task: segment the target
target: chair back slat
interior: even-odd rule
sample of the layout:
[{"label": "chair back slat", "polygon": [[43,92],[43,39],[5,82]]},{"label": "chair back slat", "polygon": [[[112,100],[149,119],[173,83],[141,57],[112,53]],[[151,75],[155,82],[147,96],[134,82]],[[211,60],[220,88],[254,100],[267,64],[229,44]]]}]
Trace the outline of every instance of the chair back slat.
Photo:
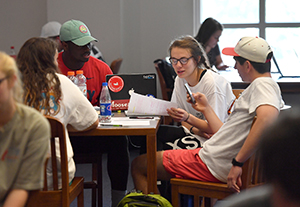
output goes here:
[{"label": "chair back slat", "polygon": [[55,140],[58,139],[59,146],[60,152],[60,167],[62,183],[62,197],[63,203],[68,204],[69,204],[69,194],[68,196],[69,188],[69,180],[68,165],[67,150],[66,143],[65,130],[64,126],[60,121],[53,117],[47,116],[46,116],[51,126],[51,160],[52,166],[53,182],[53,186],[54,190],[58,190],[58,175],[57,160],[56,149]]},{"label": "chair back slat", "polygon": [[51,156],[52,178],[53,188],[54,190],[58,190],[58,180],[57,165],[56,152],[55,141],[55,137],[52,136],[50,141],[51,151]]}]

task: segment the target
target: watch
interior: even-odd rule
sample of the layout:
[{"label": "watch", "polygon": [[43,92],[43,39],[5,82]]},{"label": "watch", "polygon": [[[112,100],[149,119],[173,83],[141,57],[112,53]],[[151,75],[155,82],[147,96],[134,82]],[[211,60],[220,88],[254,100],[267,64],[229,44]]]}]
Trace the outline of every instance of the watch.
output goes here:
[{"label": "watch", "polygon": [[236,161],[236,160],[234,157],[232,160],[232,165],[235,166],[242,167],[244,163]]}]

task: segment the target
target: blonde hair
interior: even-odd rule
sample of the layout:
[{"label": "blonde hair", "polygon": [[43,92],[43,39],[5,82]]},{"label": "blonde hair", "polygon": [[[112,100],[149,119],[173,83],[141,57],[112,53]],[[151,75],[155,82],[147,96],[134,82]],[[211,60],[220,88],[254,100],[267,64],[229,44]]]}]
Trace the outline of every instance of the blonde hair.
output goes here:
[{"label": "blonde hair", "polygon": [[16,77],[16,81],[14,85],[13,92],[13,96],[15,101],[21,103],[23,102],[23,92],[22,83],[20,77],[20,73],[16,64],[15,60],[4,52],[1,52],[0,50],[0,71],[3,72],[10,82],[11,81],[12,81],[15,75]]}]

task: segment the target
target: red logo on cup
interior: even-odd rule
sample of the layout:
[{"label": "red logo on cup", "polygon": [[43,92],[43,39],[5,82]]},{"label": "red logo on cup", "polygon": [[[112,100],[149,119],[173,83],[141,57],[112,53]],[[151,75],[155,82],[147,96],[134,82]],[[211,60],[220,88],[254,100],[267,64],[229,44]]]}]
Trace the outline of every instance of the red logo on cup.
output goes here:
[{"label": "red logo on cup", "polygon": [[111,91],[114,92],[118,92],[122,90],[124,86],[124,82],[122,78],[118,76],[113,76],[109,79],[108,84],[108,86]]},{"label": "red logo on cup", "polygon": [[84,25],[80,25],[79,28],[80,32],[85,33],[87,33],[88,30],[87,29]]}]

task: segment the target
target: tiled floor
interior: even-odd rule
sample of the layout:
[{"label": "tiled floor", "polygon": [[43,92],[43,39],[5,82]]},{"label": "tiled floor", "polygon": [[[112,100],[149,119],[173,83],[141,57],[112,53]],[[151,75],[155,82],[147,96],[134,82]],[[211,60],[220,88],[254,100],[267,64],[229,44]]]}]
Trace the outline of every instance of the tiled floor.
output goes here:
[{"label": "tiled floor", "polygon": [[[110,198],[111,200],[110,191],[111,193],[110,185],[110,181],[107,172],[106,167],[106,163],[107,157],[106,159],[106,154],[104,154],[102,163],[103,175],[102,179],[103,183],[102,185],[103,189],[103,207],[110,207],[111,203]],[[79,164],[77,165],[76,166],[76,176],[83,176],[86,180],[91,180],[91,164]],[[91,190],[89,189],[85,189],[84,192],[84,206],[87,207],[91,207]],[[129,175],[127,187],[127,191],[131,191],[133,188],[133,182],[129,171]],[[133,149],[134,150],[130,150],[130,157],[131,161],[139,154],[139,150]],[[77,205],[76,200],[69,206],[74,207],[78,206]]]}]

